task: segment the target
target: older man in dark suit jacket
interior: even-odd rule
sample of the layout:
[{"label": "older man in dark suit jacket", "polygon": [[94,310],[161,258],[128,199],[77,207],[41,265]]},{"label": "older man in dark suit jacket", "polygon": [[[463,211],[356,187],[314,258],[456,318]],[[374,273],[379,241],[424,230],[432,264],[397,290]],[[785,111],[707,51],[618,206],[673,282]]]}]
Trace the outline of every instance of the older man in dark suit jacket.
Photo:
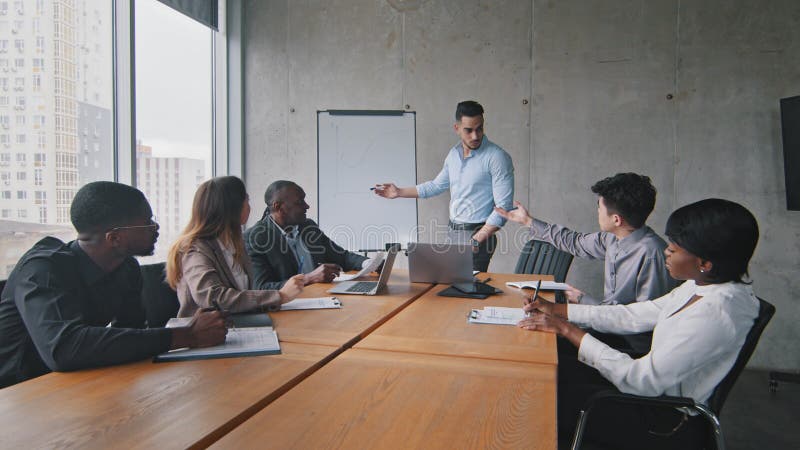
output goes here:
[{"label": "older man in dark suit jacket", "polygon": [[339,246],[324,234],[313,220],[305,218],[309,206],[305,201],[305,191],[292,181],[279,180],[273,183],[268,187],[265,193],[266,210],[261,220],[252,227],[246,230],[244,236],[246,250],[251,259],[253,267],[253,289],[280,289],[289,277],[304,272],[306,285],[321,282],[330,282],[342,271],[361,269],[367,258],[348,251]]}]

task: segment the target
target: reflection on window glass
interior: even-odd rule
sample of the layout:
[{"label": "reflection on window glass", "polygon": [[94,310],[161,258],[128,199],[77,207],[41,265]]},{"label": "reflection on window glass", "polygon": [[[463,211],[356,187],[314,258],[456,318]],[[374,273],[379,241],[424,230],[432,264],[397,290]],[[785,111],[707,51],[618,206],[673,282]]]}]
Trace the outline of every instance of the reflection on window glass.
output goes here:
[{"label": "reflection on window glass", "polygon": [[137,138],[136,161],[136,186],[145,193],[161,228],[155,255],[139,262],[163,261],[171,244],[188,222],[195,190],[200,183],[212,175],[212,33],[210,29],[155,0],[138,0],[135,4],[136,118]]},{"label": "reflection on window glass", "polygon": [[[0,196],[0,249],[0,278],[6,278],[20,256],[37,241],[48,234],[70,241],[76,237],[69,218],[69,206],[76,191],[87,182],[113,179],[112,136],[112,1],[81,1],[37,0],[33,2],[14,1],[12,22],[0,28],[0,154],[15,154],[14,158],[0,157],[0,169],[16,175],[0,178],[0,191],[16,193]],[[82,150],[89,143],[100,151],[89,153],[85,165]],[[2,1],[0,8],[8,8],[9,2]],[[82,133],[85,128],[97,131],[93,133]]]}]

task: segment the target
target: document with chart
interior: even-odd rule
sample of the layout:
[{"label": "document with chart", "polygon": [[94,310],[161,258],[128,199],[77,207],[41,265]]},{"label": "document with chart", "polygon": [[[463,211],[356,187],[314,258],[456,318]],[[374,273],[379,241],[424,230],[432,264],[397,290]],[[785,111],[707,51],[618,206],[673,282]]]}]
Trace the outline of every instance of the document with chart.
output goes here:
[{"label": "document with chart", "polygon": [[522,308],[499,307],[493,306],[489,306],[482,309],[472,309],[468,319],[469,323],[483,324],[512,325],[516,326],[518,322],[525,318],[525,313]]},{"label": "document with chart", "polygon": [[318,298],[307,298],[295,299],[280,306],[282,311],[289,310],[329,309],[341,309],[342,305],[341,301],[336,297],[322,297]]}]

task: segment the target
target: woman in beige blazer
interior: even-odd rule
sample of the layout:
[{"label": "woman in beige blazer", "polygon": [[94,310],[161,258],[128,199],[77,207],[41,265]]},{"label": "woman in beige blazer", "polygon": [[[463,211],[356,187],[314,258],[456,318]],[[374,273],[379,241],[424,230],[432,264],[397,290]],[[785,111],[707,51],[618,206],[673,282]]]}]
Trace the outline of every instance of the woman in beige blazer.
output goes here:
[{"label": "woman in beige blazer", "polygon": [[293,299],[302,291],[304,284],[303,275],[295,275],[279,290],[250,290],[252,277],[250,260],[244,249],[242,226],[246,223],[250,213],[249,199],[243,181],[236,177],[227,176],[214,178],[203,183],[199,186],[194,198],[190,222],[170,249],[167,261],[167,280],[172,288],[176,290],[180,303],[178,317],[190,317],[200,308],[218,308],[232,312],[279,310],[280,305]]}]

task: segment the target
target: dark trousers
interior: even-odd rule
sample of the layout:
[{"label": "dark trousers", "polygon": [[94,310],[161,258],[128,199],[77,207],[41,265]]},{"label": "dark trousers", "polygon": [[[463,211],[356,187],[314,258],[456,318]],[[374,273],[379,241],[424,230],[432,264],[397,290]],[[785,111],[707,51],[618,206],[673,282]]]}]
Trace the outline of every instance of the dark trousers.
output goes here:
[{"label": "dark trousers", "polygon": [[[624,450],[629,449],[673,449],[690,450],[703,448],[707,435],[707,427],[703,418],[696,416],[686,416],[681,412],[673,408],[639,406],[605,401],[595,405],[589,415],[583,441],[603,448]],[[577,423],[578,414],[589,397],[598,392],[617,389],[594,369],[578,361],[573,346],[569,349],[570,344],[559,338],[558,394],[558,423],[559,449],[569,448]]]},{"label": "dark trousers", "polygon": [[473,270],[481,272],[487,272],[490,261],[497,246],[497,237],[493,233],[489,238],[484,241],[478,246],[477,250],[473,252]]},{"label": "dark trousers", "polygon": [[[497,236],[493,234],[476,248],[478,249],[473,249],[473,270],[481,272],[487,272],[490,261],[497,246]],[[482,223],[455,223],[451,221],[449,225],[451,233],[451,238],[456,242],[469,245],[468,238],[472,236],[486,224]]]}]

